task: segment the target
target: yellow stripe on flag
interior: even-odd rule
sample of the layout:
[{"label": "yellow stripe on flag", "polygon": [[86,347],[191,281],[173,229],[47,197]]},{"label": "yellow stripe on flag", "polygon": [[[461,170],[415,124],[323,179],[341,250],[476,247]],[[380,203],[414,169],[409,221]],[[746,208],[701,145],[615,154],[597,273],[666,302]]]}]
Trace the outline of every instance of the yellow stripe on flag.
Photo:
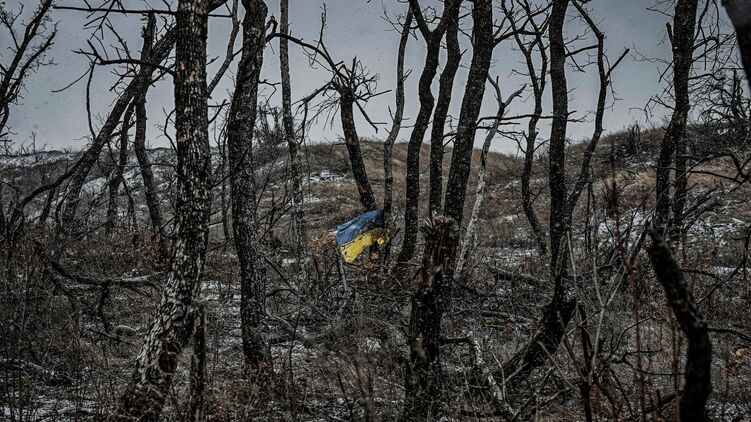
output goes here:
[{"label": "yellow stripe on flag", "polygon": [[354,238],[353,240],[341,246],[340,247],[340,252],[344,261],[347,263],[353,263],[365,249],[376,243],[380,246],[383,246],[388,240],[388,236],[387,231],[383,228],[375,228]]}]

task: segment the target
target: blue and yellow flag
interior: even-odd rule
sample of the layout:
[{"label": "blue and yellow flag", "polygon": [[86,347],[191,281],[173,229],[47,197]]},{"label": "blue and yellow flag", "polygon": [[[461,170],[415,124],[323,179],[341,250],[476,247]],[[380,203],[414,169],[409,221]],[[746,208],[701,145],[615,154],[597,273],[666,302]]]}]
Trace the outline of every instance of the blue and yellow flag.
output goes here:
[{"label": "blue and yellow flag", "polygon": [[343,259],[347,263],[352,263],[367,248],[376,242],[380,246],[384,245],[388,240],[388,234],[385,228],[384,219],[384,214],[382,210],[377,210],[364,213],[346,223],[337,226],[336,241]]}]

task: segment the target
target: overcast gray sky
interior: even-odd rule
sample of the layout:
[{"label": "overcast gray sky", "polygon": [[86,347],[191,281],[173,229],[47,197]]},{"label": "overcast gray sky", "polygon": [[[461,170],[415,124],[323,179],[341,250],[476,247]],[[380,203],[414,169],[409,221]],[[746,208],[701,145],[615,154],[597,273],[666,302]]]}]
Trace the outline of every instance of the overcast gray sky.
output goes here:
[{"label": "overcast gray sky", "polygon": [[[55,10],[52,18],[58,22],[59,33],[51,54],[56,64],[30,76],[22,103],[11,110],[10,126],[16,143],[28,142],[32,132],[37,132],[37,144],[46,144],[50,148],[83,148],[89,133],[85,108],[85,80],[60,93],[51,92],[67,85],[87,70],[86,59],[73,51],[86,47],[91,31],[85,30],[86,15],[80,12]],[[627,47],[633,50],[614,74],[614,86],[618,99],[605,116],[605,131],[619,130],[634,122],[661,124],[665,113],[658,109],[649,122],[641,109],[651,96],[660,90],[658,65],[635,59],[635,50],[648,57],[668,57],[670,52],[664,38],[667,16],[647,10],[655,0],[593,0],[590,4],[594,16],[607,36],[606,49],[613,59]],[[391,89],[395,84],[394,72],[399,35],[383,18],[384,9],[392,15],[403,12],[407,6],[395,0],[290,0],[292,35],[311,41],[317,39],[323,3],[327,5],[328,14],[325,41],[335,59],[350,61],[356,55],[372,73],[380,74],[379,90]],[[306,56],[295,45],[290,47],[293,101],[311,92],[327,80],[325,72],[310,69]],[[593,67],[586,74],[569,70],[570,109],[577,111],[576,117],[584,117],[593,109],[597,92],[596,75]],[[149,143],[153,146],[167,145],[168,141],[154,125],[162,123],[172,101],[172,83],[167,77],[149,92],[148,105],[150,120]],[[424,43],[419,37],[410,39],[405,66],[413,72],[406,85],[406,111],[407,125],[415,117],[417,106],[417,82],[424,58]],[[509,44],[496,49],[491,74],[499,76],[504,94],[515,91],[526,81],[512,74],[512,68],[520,66],[521,57]],[[100,67],[95,76],[92,97],[93,111],[104,119],[117,95],[109,90],[113,82],[112,70]],[[222,58],[226,46],[230,24],[227,19],[215,18],[210,21],[209,56]],[[127,39],[132,50],[140,47],[140,28],[142,23],[137,15],[113,16],[112,22]],[[393,106],[393,92],[374,98],[365,107],[376,122],[389,122],[388,108]],[[310,132],[310,142],[334,142],[340,137],[341,129],[336,119],[333,125],[318,124]],[[263,77],[272,83],[278,80],[277,42],[266,48]],[[471,51],[467,51],[463,59],[464,66],[456,82],[452,115],[457,116]],[[214,102],[229,97],[234,73],[229,71],[215,93]],[[587,138],[592,130],[590,122],[570,126],[570,137],[577,140]],[[525,113],[532,107],[528,95],[524,95],[513,104],[509,113]],[[385,137],[385,124],[378,134],[360,118],[358,130],[363,137]],[[129,8],[164,7],[160,1],[126,0],[122,2]],[[513,153],[516,146],[509,140],[498,137],[492,149]],[[493,98],[489,89],[485,97],[485,115],[494,113]],[[9,0],[6,7],[15,8],[22,2],[30,9],[36,1]],[[270,15],[278,15],[278,0],[267,1]],[[59,0],[57,4],[82,5],[80,0]],[[569,22],[567,29],[581,31],[579,23]],[[105,44],[114,44],[114,36],[106,33]],[[472,19],[466,16],[462,26],[470,28]],[[410,129],[401,131],[400,139],[407,139]],[[217,70],[214,64],[209,70],[210,77]],[[468,40],[463,40],[463,48],[469,48]]]}]

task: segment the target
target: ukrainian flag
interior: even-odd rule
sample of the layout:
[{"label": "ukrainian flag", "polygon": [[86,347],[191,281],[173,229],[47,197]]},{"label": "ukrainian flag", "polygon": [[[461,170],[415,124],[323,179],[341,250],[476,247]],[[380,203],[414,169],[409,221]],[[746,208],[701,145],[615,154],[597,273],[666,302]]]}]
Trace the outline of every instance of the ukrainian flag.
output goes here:
[{"label": "ukrainian flag", "polygon": [[385,228],[384,219],[384,214],[382,210],[376,210],[364,213],[346,223],[337,226],[336,241],[339,246],[340,253],[343,259],[347,263],[352,263],[367,248],[376,243],[380,246],[384,245],[388,240],[388,234]]}]

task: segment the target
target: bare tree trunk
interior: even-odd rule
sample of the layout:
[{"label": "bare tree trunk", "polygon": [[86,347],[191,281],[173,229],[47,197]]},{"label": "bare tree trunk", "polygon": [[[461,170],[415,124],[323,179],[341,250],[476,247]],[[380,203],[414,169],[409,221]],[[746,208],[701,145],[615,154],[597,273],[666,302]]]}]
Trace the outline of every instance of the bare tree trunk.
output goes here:
[{"label": "bare tree trunk", "polygon": [[550,57],[550,77],[552,92],[553,117],[551,127],[549,154],[549,168],[550,216],[549,225],[551,257],[550,262],[551,269],[555,272],[560,264],[562,272],[566,260],[559,253],[566,229],[567,190],[565,168],[565,157],[566,137],[568,118],[568,100],[567,81],[565,68],[566,56],[566,50],[563,32],[566,12],[569,4],[569,0],[554,0],[549,23]]},{"label": "bare tree trunk", "polygon": [[174,91],[176,116],[177,164],[178,189],[175,222],[176,237],[169,274],[162,296],[138,357],[133,376],[123,395],[115,416],[117,420],[157,421],[169,392],[176,369],[178,357],[190,338],[195,314],[194,300],[200,293],[200,281],[207,244],[210,209],[210,167],[206,78],[206,50],[208,3],[198,0],[181,0],[178,5],[175,36],[176,40]]},{"label": "bare tree trunk", "polygon": [[272,364],[270,351],[265,331],[265,292],[267,279],[262,253],[256,232],[257,228],[256,189],[252,146],[257,110],[258,83],[263,60],[267,6],[262,0],[243,0],[245,15],[242,26],[243,40],[241,57],[236,77],[237,81],[228,118],[228,155],[229,161],[234,240],[240,266],[241,288],[241,314],[243,349],[247,376],[261,381],[270,375]]},{"label": "bare tree trunk", "polygon": [[496,117],[486,136],[481,150],[480,161],[477,177],[477,184],[475,194],[475,200],[467,226],[465,233],[464,239],[461,245],[461,250],[457,258],[457,262],[455,272],[456,277],[459,278],[463,275],[464,266],[469,250],[474,247],[476,226],[485,193],[485,176],[487,156],[492,141],[500,128],[501,120],[507,107],[516,96],[520,95],[524,88],[523,87],[514,93],[504,102],[501,95],[500,86],[495,82],[489,79],[495,89],[498,106]]},{"label": "bare tree trunk", "polygon": [[444,215],[454,220],[456,232],[450,238],[447,255],[449,260],[446,277],[447,283],[452,283],[459,241],[458,230],[462,223],[468,179],[470,174],[474,140],[478,118],[484,96],[485,84],[488,74],[495,42],[493,31],[493,13],[491,0],[476,0],[473,6],[472,15],[474,23],[472,34],[473,38],[473,54],[461,107],[449,174],[444,205]]},{"label": "bare tree trunk", "polygon": [[365,210],[372,210],[376,208],[376,203],[364,164],[360,143],[360,139],[357,133],[354,118],[354,105],[355,101],[354,94],[343,89],[340,93],[340,117],[353,175],[359,194],[361,204]]},{"label": "bare tree trunk", "polygon": [[129,130],[133,113],[133,103],[126,109],[121,126],[120,141],[118,158],[117,162],[113,163],[113,168],[110,174],[108,187],[109,197],[105,227],[107,234],[110,234],[116,225],[118,210],[118,205],[119,189],[121,184],[125,185],[124,175],[124,171],[127,164],[128,154]]},{"label": "bare tree trunk", "polygon": [[515,375],[524,374],[541,365],[547,360],[547,352],[556,350],[567,325],[574,313],[576,301],[569,285],[567,266],[568,248],[564,243],[567,230],[568,197],[564,165],[565,161],[566,134],[568,119],[568,95],[565,69],[566,53],[563,30],[569,0],[554,0],[549,20],[550,60],[550,76],[552,92],[553,114],[550,139],[549,160],[550,218],[549,222],[550,244],[550,259],[551,277],[555,283],[552,299],[546,306],[536,332],[527,344],[504,365],[503,375],[509,378]]},{"label": "bare tree trunk", "polygon": [[527,344],[505,364],[503,373],[507,376],[518,375],[524,376],[547,360],[548,355],[556,351],[576,308],[576,287],[569,276],[568,265],[570,253],[569,237],[571,230],[572,216],[581,193],[590,181],[591,161],[603,130],[602,125],[611,73],[629,51],[625,50],[608,68],[604,48],[604,36],[583,6],[575,1],[574,5],[597,39],[597,64],[599,80],[599,89],[592,137],[581,159],[581,166],[572,191],[568,192],[564,167],[568,108],[567,85],[565,69],[566,50],[562,32],[569,0],[555,0],[549,20],[551,79],[553,99],[553,112],[549,156],[549,180],[551,200],[550,209],[550,258],[551,278],[554,282],[553,296],[546,306],[537,330]]},{"label": "bare tree trunk", "polygon": [[[161,233],[163,223],[161,212],[160,202],[156,188],[151,164],[146,147],[146,134],[147,128],[146,99],[147,92],[149,85],[149,81],[143,81],[143,85],[134,99],[136,120],[136,128],[134,140],[134,150],[138,161],[143,183],[145,196],[150,218],[152,229],[152,235],[158,235]],[[143,31],[143,44],[141,56],[142,60],[149,56],[151,50],[155,32],[155,18],[153,14],[150,14],[146,25]]]},{"label": "bare tree trunk", "polygon": [[412,302],[408,341],[410,353],[405,375],[405,401],[403,415],[404,421],[426,421],[439,420],[442,412],[442,377],[440,359],[440,345],[441,323],[443,312],[443,303],[442,292],[449,240],[455,223],[453,219],[437,216],[431,222],[431,226],[425,229],[426,247],[422,262],[420,281],[412,298]]},{"label": "bare tree trunk", "polygon": [[138,161],[143,183],[145,196],[152,229],[152,234],[157,235],[161,233],[163,222],[161,210],[161,206],[158,194],[151,164],[146,147],[146,138],[147,118],[145,105],[145,101],[138,100],[136,104],[136,130],[134,140],[134,149]]},{"label": "bare tree trunk", "polygon": [[419,223],[420,167],[420,152],[424,137],[427,131],[435,101],[431,88],[432,83],[437,72],[442,38],[452,20],[458,19],[458,8],[460,1],[454,0],[448,0],[444,2],[444,10],[440,21],[434,30],[430,30],[421,10],[418,0],[410,0],[410,7],[426,44],[426,50],[425,63],[418,84],[418,95],[420,106],[407,147],[404,228],[404,234],[402,246],[397,260],[402,263],[410,261],[415,255]]},{"label": "bare tree trunk", "polygon": [[44,227],[49,217],[50,212],[53,203],[57,195],[57,189],[53,188],[54,189],[50,189],[44,203],[39,219],[39,226]]},{"label": "bare tree trunk", "polygon": [[678,421],[693,421],[701,422],[708,420],[705,407],[709,396],[712,390],[711,379],[712,346],[706,321],[698,308],[690,288],[680,267],[671,254],[670,249],[658,233],[651,231],[650,235],[652,239],[652,243],[647,249],[656,277],[665,290],[667,300],[671,307],[680,326],[688,341],[688,348],[686,352],[685,381],[678,408]]},{"label": "bare tree trunk", "polygon": [[[393,146],[398,137],[403,119],[405,99],[404,88],[405,82],[404,61],[406,48],[410,33],[410,29],[413,19],[413,15],[410,8],[408,8],[401,34],[397,57],[396,80],[395,103],[395,110],[392,119],[392,126],[383,147],[384,185],[384,195],[383,200],[384,220],[387,230],[392,231],[393,225],[393,218],[392,214],[393,202],[393,169],[392,164]],[[385,248],[384,256],[387,260],[390,250],[390,241]]]},{"label": "bare tree trunk", "polygon": [[459,19],[458,10],[449,20],[446,35],[447,59],[439,80],[438,96],[433,117],[430,141],[430,157],[429,166],[430,172],[429,209],[429,215],[436,215],[442,212],[443,176],[444,135],[446,122],[451,101],[455,76],[458,70],[462,56],[458,39]]},{"label": "bare tree trunk", "polygon": [[[547,242],[545,232],[534,208],[531,186],[531,180],[538,133],[537,127],[543,112],[543,95],[545,90],[548,67],[548,57],[543,40],[543,30],[532,18],[530,22],[534,30],[534,40],[530,43],[526,44],[519,33],[514,35],[517,45],[524,55],[528,73],[533,91],[534,107],[532,114],[528,122],[527,132],[525,136],[526,142],[524,153],[524,161],[521,179],[522,207],[529,223],[537,245],[538,253],[542,256],[547,255]],[[536,62],[532,52],[538,50],[540,67],[539,74],[536,68]],[[517,30],[514,18],[509,20],[515,31]],[[509,10],[503,10],[509,15]],[[531,9],[525,11],[531,14]]]},{"label": "bare tree trunk", "polygon": [[[676,230],[681,231],[683,208],[685,204],[686,192],[685,167],[686,163],[685,154],[686,150],[685,144],[686,124],[690,108],[689,93],[689,81],[693,58],[694,38],[698,0],[677,0],[674,15],[674,29],[671,39],[673,55],[673,85],[675,104],[671,119],[662,141],[657,163],[656,184],[656,205],[655,222],[657,229],[664,233],[669,228],[671,229],[671,238],[676,238]],[[670,190],[670,183],[671,165],[675,157],[676,164],[674,193],[672,202],[673,212],[673,220],[669,227],[671,203]]]},{"label": "bare tree trunk", "polygon": [[[297,280],[300,286],[308,286],[308,267],[310,259],[308,247],[308,241],[305,217],[304,198],[302,172],[302,165],[299,152],[299,146],[302,140],[298,140],[292,113],[291,96],[291,86],[289,66],[289,43],[287,38],[281,36],[279,44],[283,122],[289,152],[290,174],[292,181],[292,194],[293,222],[298,268]],[[289,35],[289,0],[281,0],[280,9],[280,33]]]},{"label": "bare tree trunk", "polygon": [[[676,110],[680,110],[677,117],[674,110],[673,118],[681,119],[674,124],[675,135],[675,179],[673,209],[673,218],[671,232],[671,240],[676,244],[682,237],[684,228],[683,220],[687,194],[687,176],[686,172],[687,162],[687,135],[686,130],[688,115],[690,110],[689,89],[689,82],[691,69],[693,62],[694,41],[698,0],[690,0],[676,3],[676,13],[674,41],[678,43],[679,49],[683,50],[679,61],[674,54],[674,73],[676,64],[680,63],[680,70],[676,78],[675,72],[673,81],[676,100]],[[681,39],[675,39],[678,35]]]},{"label": "bare tree trunk", "polygon": [[193,352],[191,359],[188,412],[184,422],[199,422],[204,420],[203,410],[204,400],[204,394],[206,379],[206,363],[207,353],[206,334],[207,330],[206,319],[206,310],[204,304],[198,304],[197,311],[193,331]]}]

